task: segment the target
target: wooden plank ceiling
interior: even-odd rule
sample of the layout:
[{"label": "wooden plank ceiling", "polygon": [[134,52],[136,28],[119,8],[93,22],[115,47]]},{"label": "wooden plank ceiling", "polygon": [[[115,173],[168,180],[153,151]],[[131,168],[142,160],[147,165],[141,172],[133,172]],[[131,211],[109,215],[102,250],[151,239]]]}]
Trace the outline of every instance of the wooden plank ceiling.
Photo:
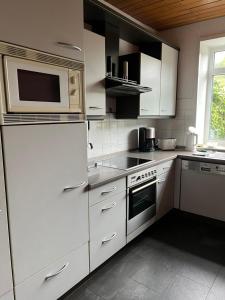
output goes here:
[{"label": "wooden plank ceiling", "polygon": [[201,21],[215,18],[225,16],[225,0],[124,0],[105,0],[143,23],[148,25],[159,31],[171,28],[189,24]]}]

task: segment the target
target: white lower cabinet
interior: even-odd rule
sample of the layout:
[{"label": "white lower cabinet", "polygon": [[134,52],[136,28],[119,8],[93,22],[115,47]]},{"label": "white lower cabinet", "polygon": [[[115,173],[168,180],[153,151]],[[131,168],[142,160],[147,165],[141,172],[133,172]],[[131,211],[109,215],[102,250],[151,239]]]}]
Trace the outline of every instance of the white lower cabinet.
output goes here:
[{"label": "white lower cabinet", "polygon": [[11,263],[10,252],[9,241],[8,228],[7,211],[6,204],[5,187],[4,178],[3,161],[1,147],[2,146],[1,141],[1,137],[0,140],[0,300],[11,300],[9,292],[13,287],[12,278]]},{"label": "white lower cabinet", "polygon": [[0,296],[0,300],[14,300],[14,296],[13,291],[12,291],[8,293],[3,295],[4,296]]},{"label": "white lower cabinet", "polygon": [[[50,265],[88,242],[89,237],[88,228],[88,192],[86,191],[87,181],[86,127],[84,123],[76,124],[70,124],[52,124],[17,126],[7,126],[3,128],[4,148],[8,202],[10,236],[11,240],[12,258],[15,285],[17,286],[17,300],[54,299],[54,297],[41,296],[37,297],[40,288],[45,287],[49,294],[55,295],[55,290],[64,291],[73,283],[67,278],[69,284],[59,281],[56,287],[47,282],[40,284],[41,280],[38,275],[45,276],[40,272]],[[81,279],[79,268],[80,262],[87,264],[89,255],[82,256],[77,261],[78,267],[75,262],[77,253],[71,263],[71,276],[75,279],[77,275]],[[58,269],[61,265],[56,265],[54,270],[47,270],[47,273]],[[32,283],[37,283],[37,288],[31,288]],[[34,294],[30,296],[29,291]],[[86,271],[81,273],[86,275]]]},{"label": "white lower cabinet", "polygon": [[157,201],[156,205],[157,209],[156,216],[157,214],[157,219],[159,219],[169,212],[174,206],[174,165],[173,161],[170,161],[165,163],[161,164],[157,167],[158,169],[158,173],[157,194]]},{"label": "white lower cabinet", "polygon": [[[108,197],[104,200],[90,207],[90,271],[93,271],[95,269],[110,257],[119,250],[126,245],[126,190],[120,192],[115,195]],[[125,180],[124,182],[124,190],[125,188]]]},{"label": "white lower cabinet", "polygon": [[16,300],[56,300],[86,276],[88,275],[89,271],[88,247],[88,243],[87,243],[71,253],[28,279],[15,287],[15,292]]}]

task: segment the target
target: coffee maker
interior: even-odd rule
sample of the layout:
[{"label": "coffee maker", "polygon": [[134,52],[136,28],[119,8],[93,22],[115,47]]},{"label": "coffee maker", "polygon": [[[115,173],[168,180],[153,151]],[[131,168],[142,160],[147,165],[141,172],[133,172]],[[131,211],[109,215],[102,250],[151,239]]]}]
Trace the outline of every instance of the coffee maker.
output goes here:
[{"label": "coffee maker", "polygon": [[139,128],[139,151],[144,152],[148,152],[155,151],[155,128],[151,127],[143,127]]}]

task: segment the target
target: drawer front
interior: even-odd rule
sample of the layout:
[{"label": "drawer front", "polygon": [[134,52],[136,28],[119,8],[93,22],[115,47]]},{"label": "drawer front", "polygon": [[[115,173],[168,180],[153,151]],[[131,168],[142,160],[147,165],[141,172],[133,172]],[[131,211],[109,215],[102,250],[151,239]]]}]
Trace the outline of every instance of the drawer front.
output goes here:
[{"label": "drawer front", "polygon": [[126,219],[126,190],[117,194],[107,198],[107,199],[95,205],[90,208],[90,241],[95,240],[102,237],[105,234],[109,232],[113,232],[117,226],[117,224],[124,224],[125,227]]},{"label": "drawer front", "polygon": [[95,269],[119,250],[126,245],[126,226],[124,222],[121,224],[117,224],[117,228],[113,231],[107,233],[97,240],[93,241],[90,242],[90,271],[92,271]]},{"label": "drawer front", "polygon": [[16,300],[56,300],[75,285],[86,276],[88,275],[89,271],[88,242],[87,243],[75,251],[71,252],[69,255],[58,261],[53,265],[43,270],[15,287]]},{"label": "drawer front", "polygon": [[0,296],[0,300],[14,300],[14,296],[12,291],[6,294],[1,297]]},{"label": "drawer front", "polygon": [[100,202],[109,197],[116,194],[121,191],[125,191],[126,189],[126,179],[124,178],[120,178],[122,179],[117,180],[101,186],[95,189],[89,191],[89,205],[91,206],[99,202]]},{"label": "drawer front", "polygon": [[158,175],[165,174],[163,173],[169,172],[173,165],[174,161],[172,160],[169,161],[158,165],[157,168]]}]

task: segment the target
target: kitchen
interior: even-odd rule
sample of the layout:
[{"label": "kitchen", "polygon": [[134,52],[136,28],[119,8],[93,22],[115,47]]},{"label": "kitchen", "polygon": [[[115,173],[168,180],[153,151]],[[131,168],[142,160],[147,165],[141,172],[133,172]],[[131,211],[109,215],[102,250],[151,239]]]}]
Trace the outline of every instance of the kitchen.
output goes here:
[{"label": "kitchen", "polygon": [[200,2],[156,1],[81,0],[64,2],[49,0],[44,3],[22,0],[18,2],[1,0],[0,17],[0,122],[1,126],[0,181],[0,300],[23,300],[150,299],[225,299],[224,231],[225,211],[224,200],[225,148],[224,110],[225,38],[225,18],[223,1]]}]

